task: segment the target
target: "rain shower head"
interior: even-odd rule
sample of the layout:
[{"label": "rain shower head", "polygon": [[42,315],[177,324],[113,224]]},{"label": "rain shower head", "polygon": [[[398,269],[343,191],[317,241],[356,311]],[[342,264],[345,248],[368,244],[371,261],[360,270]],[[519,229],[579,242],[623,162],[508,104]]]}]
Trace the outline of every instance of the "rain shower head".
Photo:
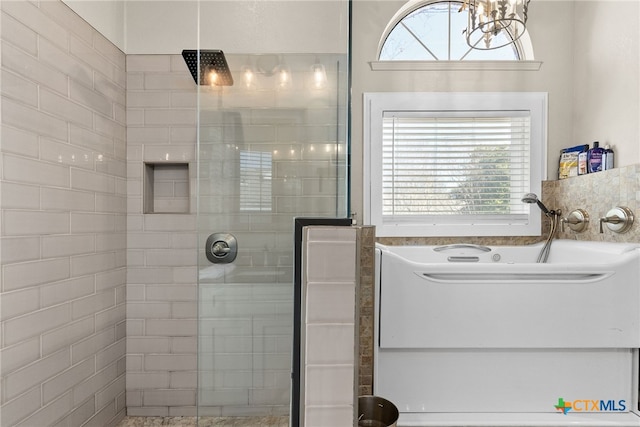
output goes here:
[{"label": "rain shower head", "polygon": [[187,65],[196,84],[202,85],[233,86],[233,79],[223,52],[220,50],[183,50],[182,55]]},{"label": "rain shower head", "polygon": [[524,197],[520,200],[525,203],[532,204],[534,203],[537,204],[544,214],[548,216],[552,214],[552,213],[538,198],[536,194],[532,193],[528,193],[523,196]]}]

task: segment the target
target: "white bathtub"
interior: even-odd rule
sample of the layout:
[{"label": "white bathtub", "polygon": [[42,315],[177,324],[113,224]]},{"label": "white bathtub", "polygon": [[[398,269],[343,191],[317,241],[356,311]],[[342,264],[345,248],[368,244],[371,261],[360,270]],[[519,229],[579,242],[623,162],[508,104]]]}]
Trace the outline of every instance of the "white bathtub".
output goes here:
[{"label": "white bathtub", "polygon": [[[561,426],[640,426],[638,414],[638,349],[640,345],[640,244],[618,244],[559,240],[553,242],[548,264],[535,263],[542,245],[478,247],[472,246],[437,247],[433,246],[376,247],[377,296],[374,393],[395,402],[401,412],[399,426]],[[555,408],[560,398],[574,405],[565,413]]]}]

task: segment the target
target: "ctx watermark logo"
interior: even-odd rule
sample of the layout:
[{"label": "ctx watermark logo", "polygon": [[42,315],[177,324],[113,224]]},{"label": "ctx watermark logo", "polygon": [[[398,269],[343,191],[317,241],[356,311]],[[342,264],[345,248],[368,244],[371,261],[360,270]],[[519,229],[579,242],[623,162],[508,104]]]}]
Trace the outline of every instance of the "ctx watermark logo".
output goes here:
[{"label": "ctx watermark logo", "polygon": [[559,397],[557,404],[553,406],[559,411],[561,411],[566,415],[569,411],[582,412],[614,412],[626,411],[626,400],[580,400],[566,401],[561,397]]}]

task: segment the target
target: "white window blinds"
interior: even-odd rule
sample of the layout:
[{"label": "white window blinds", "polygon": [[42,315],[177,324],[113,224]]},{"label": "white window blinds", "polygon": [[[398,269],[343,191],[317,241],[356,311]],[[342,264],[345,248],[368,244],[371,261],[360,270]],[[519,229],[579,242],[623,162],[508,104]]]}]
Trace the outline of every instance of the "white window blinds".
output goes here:
[{"label": "white window blinds", "polygon": [[547,94],[537,92],[378,92],[364,94],[364,216],[365,223],[375,225],[377,236],[517,236],[540,235],[541,214],[520,200],[528,192],[539,193],[546,168],[545,163]]},{"label": "white window blinds", "polygon": [[401,112],[385,112],[383,121],[382,182],[383,221],[401,221],[408,216],[422,216],[426,220],[431,216],[463,217],[473,216],[477,222],[487,218],[496,219],[506,216],[525,215],[529,209],[519,199],[530,189],[530,118],[528,112],[512,111],[491,112],[479,111],[467,111],[458,113],[446,112],[413,113]]}]

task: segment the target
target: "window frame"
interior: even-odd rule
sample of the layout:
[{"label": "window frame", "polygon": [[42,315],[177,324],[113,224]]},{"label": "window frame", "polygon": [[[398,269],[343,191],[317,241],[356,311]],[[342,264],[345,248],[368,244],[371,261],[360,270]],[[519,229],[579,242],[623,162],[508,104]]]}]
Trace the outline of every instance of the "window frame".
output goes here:
[{"label": "window frame", "polygon": [[515,43],[516,49],[520,59],[511,61],[501,60],[396,60],[379,60],[383,47],[389,35],[393,30],[403,19],[419,9],[434,3],[438,3],[444,0],[410,0],[398,10],[388,23],[379,40],[375,54],[375,59],[368,62],[372,71],[453,71],[478,70],[487,71],[496,70],[539,71],[542,65],[542,61],[536,61],[530,36],[527,30]]},{"label": "window frame", "polygon": [[467,111],[529,111],[531,115],[530,156],[530,192],[540,194],[542,182],[545,178],[546,166],[547,119],[548,95],[543,92],[372,92],[363,94],[364,102],[364,168],[364,220],[366,224],[376,225],[376,234],[382,237],[433,236],[536,236],[541,234],[541,213],[529,205],[528,214],[525,220],[516,221],[479,219],[478,223],[465,223],[439,218],[430,224],[408,219],[391,224],[384,222],[382,212],[382,167],[383,119],[386,113],[393,112],[448,111],[452,112]]}]

